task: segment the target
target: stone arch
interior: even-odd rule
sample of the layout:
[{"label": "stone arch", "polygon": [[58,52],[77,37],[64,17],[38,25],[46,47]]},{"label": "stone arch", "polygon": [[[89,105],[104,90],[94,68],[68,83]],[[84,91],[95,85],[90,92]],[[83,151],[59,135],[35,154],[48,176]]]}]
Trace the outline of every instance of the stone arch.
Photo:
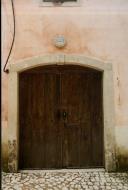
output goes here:
[{"label": "stone arch", "polygon": [[108,171],[113,171],[116,169],[116,165],[115,158],[116,158],[115,151],[115,146],[114,113],[114,98],[113,91],[114,87],[113,82],[113,76],[112,65],[113,64],[104,62],[81,55],[52,54],[53,55],[45,55],[34,57],[29,58],[10,65],[9,70],[9,100],[8,119],[9,125],[8,150],[9,154],[8,161],[8,168],[10,172],[17,172],[18,170],[18,143],[19,139],[18,134],[18,127],[19,129],[18,122],[18,76],[20,72],[37,67],[49,65],[64,65],[73,64],[91,68],[102,71],[103,73],[103,102],[104,124],[104,147],[105,165],[105,169]]}]

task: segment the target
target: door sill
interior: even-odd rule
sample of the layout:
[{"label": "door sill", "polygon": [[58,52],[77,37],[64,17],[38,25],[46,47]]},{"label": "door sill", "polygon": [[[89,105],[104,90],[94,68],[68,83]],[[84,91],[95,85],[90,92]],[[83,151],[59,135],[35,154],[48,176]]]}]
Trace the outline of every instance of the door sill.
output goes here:
[{"label": "door sill", "polygon": [[52,173],[57,172],[105,172],[105,169],[103,168],[93,168],[89,169],[44,169],[40,170],[36,169],[38,170],[35,169],[31,170],[33,169],[28,170],[24,169],[26,170],[20,170],[17,172],[26,173],[37,173],[38,171],[38,173],[42,172],[40,173],[45,172],[43,173],[50,172],[54,172]]}]

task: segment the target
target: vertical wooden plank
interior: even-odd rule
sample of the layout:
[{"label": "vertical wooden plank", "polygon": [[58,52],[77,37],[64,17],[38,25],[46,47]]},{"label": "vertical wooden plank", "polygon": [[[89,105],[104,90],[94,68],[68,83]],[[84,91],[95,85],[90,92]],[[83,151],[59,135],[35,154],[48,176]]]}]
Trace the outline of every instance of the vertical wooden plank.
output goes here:
[{"label": "vertical wooden plank", "polygon": [[90,94],[91,82],[90,77],[90,73],[81,73],[81,90],[82,88],[80,100],[81,104],[80,105],[81,107],[80,112],[81,116],[80,123],[81,130],[80,153],[80,167],[85,168],[91,167],[91,149],[92,151],[91,142],[91,109],[90,104],[93,103]]},{"label": "vertical wooden plank", "polygon": [[60,103],[59,84],[59,75],[55,74],[47,73],[49,74],[45,74],[45,114],[46,112],[45,119],[45,126],[46,130],[45,137],[46,135],[45,142],[45,152],[46,156],[45,165],[46,168],[60,168],[61,166],[61,145],[60,126],[60,121],[58,115],[59,107]]},{"label": "vertical wooden plank", "polygon": [[102,78],[102,74],[100,73],[94,73],[91,80],[93,85],[94,85],[94,89],[89,91],[91,91],[90,97],[91,95],[93,102],[94,103],[90,105],[92,110],[91,113],[92,113],[91,118],[91,125],[92,125],[91,129],[92,147],[92,166],[97,167],[102,167],[104,166],[103,149],[104,146],[103,141],[103,105],[102,100],[103,102],[103,97]]},{"label": "vertical wooden plank", "polygon": [[27,169],[34,168],[56,168],[61,167],[61,158],[60,129],[59,125],[60,125],[57,113],[58,113],[58,106],[60,105],[59,82],[59,75],[56,74],[56,68],[51,70],[45,69],[20,74],[20,132],[20,168],[29,168]]},{"label": "vertical wooden plank", "polygon": [[[103,130],[102,119],[103,114],[102,109],[102,96],[101,75],[97,72],[91,72],[90,69],[85,69],[73,66],[54,66],[41,69],[32,70],[29,74],[29,72],[21,74],[20,87],[20,149],[21,147],[20,156],[20,168],[59,168],[66,167],[79,168],[98,167],[103,166]],[[63,111],[66,111],[68,115],[66,119],[63,118]]]},{"label": "vertical wooden plank", "polygon": [[101,73],[97,72],[91,72],[89,69],[84,72],[76,68],[71,68],[70,66],[70,71],[66,70],[62,75],[62,106],[64,110],[68,113],[68,117],[65,121],[63,147],[63,162],[64,166],[69,167],[81,168],[96,167],[103,167],[103,124],[102,95],[102,80]]}]

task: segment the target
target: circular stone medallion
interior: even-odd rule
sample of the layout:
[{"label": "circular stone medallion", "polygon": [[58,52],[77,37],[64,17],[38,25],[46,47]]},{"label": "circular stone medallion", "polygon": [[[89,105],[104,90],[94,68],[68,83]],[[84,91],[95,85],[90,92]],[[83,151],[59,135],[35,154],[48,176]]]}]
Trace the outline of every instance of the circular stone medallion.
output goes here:
[{"label": "circular stone medallion", "polygon": [[66,41],[64,36],[56,36],[53,41],[55,46],[59,48],[61,48],[65,46],[66,45]]}]

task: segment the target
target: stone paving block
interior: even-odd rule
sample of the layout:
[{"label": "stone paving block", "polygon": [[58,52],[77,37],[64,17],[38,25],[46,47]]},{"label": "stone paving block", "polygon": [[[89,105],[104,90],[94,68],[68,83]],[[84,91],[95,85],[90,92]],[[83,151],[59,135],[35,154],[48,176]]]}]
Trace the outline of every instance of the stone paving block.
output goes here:
[{"label": "stone paving block", "polygon": [[28,172],[13,174],[15,173],[3,173],[2,178],[2,190],[12,190],[10,189],[17,190],[68,190],[128,190],[128,173],[117,173],[97,172],[80,172],[80,170],[77,172],[69,172],[67,169],[67,172],[53,172],[46,172],[42,171],[34,173],[34,172],[30,173]]}]

